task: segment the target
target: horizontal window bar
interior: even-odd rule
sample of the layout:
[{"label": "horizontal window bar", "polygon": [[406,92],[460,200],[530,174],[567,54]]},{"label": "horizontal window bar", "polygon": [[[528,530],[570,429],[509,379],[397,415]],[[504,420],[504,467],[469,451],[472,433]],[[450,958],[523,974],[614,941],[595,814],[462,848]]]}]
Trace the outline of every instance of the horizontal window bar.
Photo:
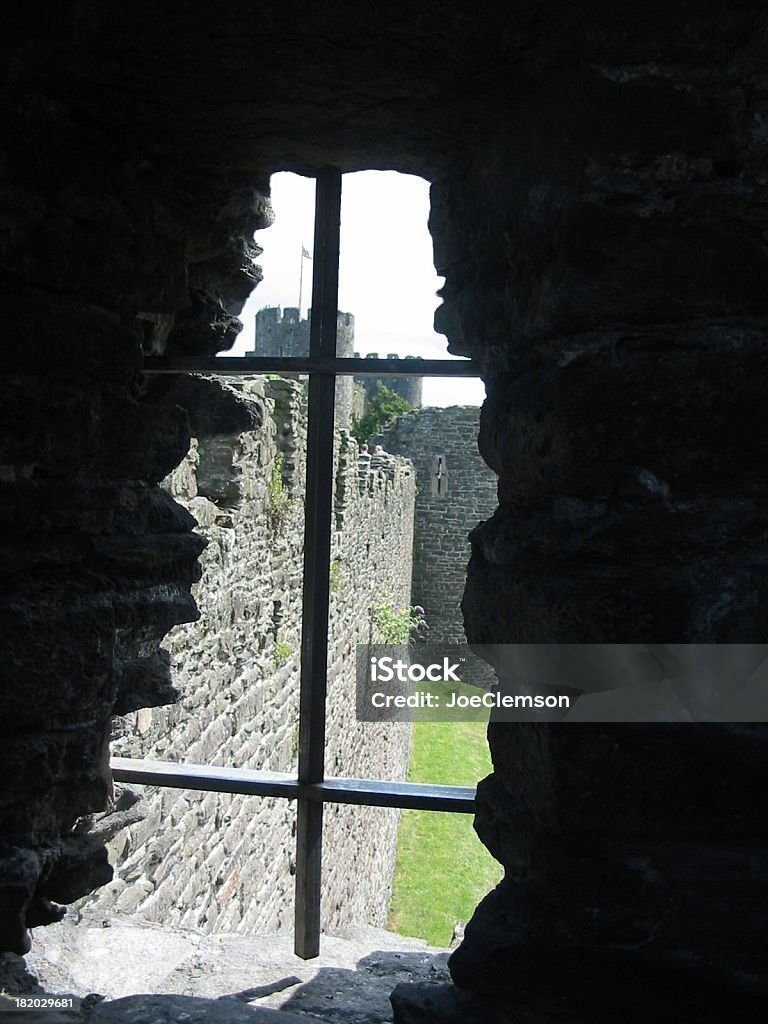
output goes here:
[{"label": "horizontal window bar", "polygon": [[111,762],[114,779],[120,782],[185,789],[267,796],[346,804],[465,813],[475,813],[475,790],[471,788],[400,781],[385,781],[365,779],[335,778],[312,784],[300,784],[296,775],[287,773],[114,757]]},{"label": "horizontal window bar", "polygon": [[372,376],[405,376],[478,377],[480,372],[471,360],[409,359],[379,359],[324,357],[187,357],[176,356],[172,357],[146,357],[143,372],[156,374],[198,372],[228,374],[232,375],[274,373],[327,373],[339,375]]},{"label": "horizontal window bar", "polygon": [[328,802],[356,804],[360,805],[443,811],[461,813],[475,813],[475,788],[419,783],[377,780],[333,778],[325,780],[319,787],[323,796],[310,794],[311,799],[321,798]]}]

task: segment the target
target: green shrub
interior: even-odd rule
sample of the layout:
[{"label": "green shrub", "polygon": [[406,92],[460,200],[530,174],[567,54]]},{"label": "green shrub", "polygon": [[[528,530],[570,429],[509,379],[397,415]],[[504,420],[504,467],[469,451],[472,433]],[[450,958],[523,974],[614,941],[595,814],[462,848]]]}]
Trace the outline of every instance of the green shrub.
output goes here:
[{"label": "green shrub", "polygon": [[423,609],[419,606],[404,608],[393,606],[391,602],[384,600],[374,605],[371,610],[371,620],[377,632],[377,642],[384,644],[400,645],[405,644],[420,630],[427,628]]},{"label": "green shrub", "polygon": [[375,436],[387,427],[400,415],[411,410],[411,406],[404,398],[385,386],[379,385],[376,395],[368,402],[366,411],[361,419],[353,418],[351,432],[359,444],[367,443],[370,438]]}]

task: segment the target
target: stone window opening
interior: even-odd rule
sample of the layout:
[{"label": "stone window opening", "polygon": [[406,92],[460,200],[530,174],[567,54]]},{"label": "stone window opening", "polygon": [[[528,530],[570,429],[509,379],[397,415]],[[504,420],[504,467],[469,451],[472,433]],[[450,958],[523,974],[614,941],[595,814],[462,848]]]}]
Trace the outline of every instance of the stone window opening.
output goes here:
[{"label": "stone window opening", "polygon": [[432,461],[430,479],[431,493],[433,497],[442,498],[446,498],[448,491],[448,476],[445,455],[434,455]]},{"label": "stone window opening", "polygon": [[[305,374],[309,377],[301,664],[298,737],[298,769],[296,774],[220,767],[112,758],[115,781],[212,792],[283,797],[297,802],[295,862],[295,953],[305,960],[319,955],[323,815],[325,804],[347,804],[474,814],[475,789],[466,787],[326,776],[324,767],[331,553],[334,405],[337,377],[365,375],[391,379],[413,376],[412,360],[360,358],[337,355],[339,238],[342,173],[334,167],[317,170],[312,306],[308,357],[275,356],[158,358],[146,360],[148,373]],[[420,359],[420,376],[455,377],[480,376],[469,360]]]}]

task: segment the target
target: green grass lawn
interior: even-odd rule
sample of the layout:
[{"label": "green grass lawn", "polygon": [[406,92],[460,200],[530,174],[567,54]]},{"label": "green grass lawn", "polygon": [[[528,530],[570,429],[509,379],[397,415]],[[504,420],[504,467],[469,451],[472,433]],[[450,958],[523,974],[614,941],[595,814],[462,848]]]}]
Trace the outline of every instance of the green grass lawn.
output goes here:
[{"label": "green grass lawn", "polygon": [[[472,828],[472,815],[438,812],[402,811],[392,900],[388,928],[401,934],[420,937],[437,946],[448,946],[456,922],[468,920],[479,900],[501,880],[503,870],[480,842]],[[486,737],[486,721],[456,722],[415,721],[409,778],[414,781],[473,786],[492,770]]]}]

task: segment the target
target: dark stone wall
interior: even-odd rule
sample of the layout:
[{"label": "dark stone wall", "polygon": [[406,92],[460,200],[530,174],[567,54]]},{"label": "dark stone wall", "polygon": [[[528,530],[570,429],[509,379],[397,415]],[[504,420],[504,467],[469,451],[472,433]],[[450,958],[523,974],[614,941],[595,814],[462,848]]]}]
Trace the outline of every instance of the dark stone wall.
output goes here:
[{"label": "dark stone wall", "polygon": [[[3,547],[0,630],[3,655],[0,673],[0,947],[23,952],[29,945],[26,929],[61,917],[57,903],[71,902],[112,876],[102,845],[85,833],[71,831],[78,819],[109,801],[108,743],[110,716],[173,700],[167,657],[158,644],[170,627],[198,615],[189,588],[199,577],[198,557],[204,545],[191,516],[156,485],[179,463],[189,443],[195,387],[174,390],[173,382],[141,379],[143,353],[175,346],[184,351],[213,352],[233,338],[238,323],[231,311],[247,297],[258,275],[248,261],[250,233],[271,221],[259,174],[235,175],[228,167],[203,175],[132,145],[114,123],[101,122],[62,100],[52,78],[44,88],[36,75],[45,62],[62,74],[54,55],[55,27],[75,31],[75,11],[68,26],[37,25],[4,43],[3,153],[0,162],[0,303],[6,331],[0,382]],[[205,434],[253,427],[252,419],[230,401],[218,424],[207,396]]]},{"label": "dark stone wall", "polygon": [[[499,475],[499,509],[475,531],[463,608],[470,642],[754,643],[767,634],[766,483],[762,468],[768,437],[763,398],[766,382],[765,296],[758,282],[766,270],[764,80],[755,70],[755,36],[728,47],[687,30],[662,48],[612,53],[543,84],[534,101],[536,116],[516,121],[498,159],[434,186],[432,224],[438,268],[446,268],[445,302],[437,317],[458,352],[474,353],[489,375],[479,437],[480,452]],[[751,903],[765,885],[766,820],[759,782],[768,767],[767,725],[546,725],[492,722],[489,735],[495,773],[479,786],[476,831],[506,869],[505,880],[479,907],[450,963],[456,985],[493,995],[508,1006],[557,1014],[581,1006],[586,1017],[646,1021],[675,1013],[715,1021],[731,1013],[757,1020],[768,993],[760,948],[767,917]],[[497,665],[502,687],[514,692],[519,683],[502,657]]]},{"label": "dark stone wall", "polygon": [[[264,192],[269,171],[325,165],[406,170],[432,179],[434,259],[446,282],[437,321],[453,352],[475,356],[488,382],[479,449],[499,478],[499,511],[476,533],[464,604],[469,640],[754,641],[762,637],[766,615],[764,417],[768,115],[765,11],[757,0],[737,4],[534,0],[492,13],[449,3],[310,4],[60,3],[55,8],[32,1],[6,15],[0,42],[4,144],[0,164],[2,302],[9,342],[3,352],[3,512],[11,555],[3,596],[7,656],[3,660],[2,945],[25,949],[25,926],[57,915],[47,900],[69,901],[105,877],[96,846],[69,831],[76,818],[106,801],[105,738],[109,714],[129,688],[148,705],[171,698],[157,643],[169,625],[195,615],[189,596],[199,546],[184,515],[154,488],[188,448],[188,417],[165,383],[140,378],[142,351],[217,352],[235,335],[237,313],[254,280],[249,237],[270,218]],[[764,726],[568,727],[491,725],[494,774],[481,788],[478,830],[506,867],[506,881],[480,907],[452,964],[454,980],[479,998],[490,990],[508,1008],[564,1007],[585,1019],[659,1020],[660,1006],[704,1019],[749,1019],[767,984],[758,958],[767,828],[760,782],[767,744]]]}]

